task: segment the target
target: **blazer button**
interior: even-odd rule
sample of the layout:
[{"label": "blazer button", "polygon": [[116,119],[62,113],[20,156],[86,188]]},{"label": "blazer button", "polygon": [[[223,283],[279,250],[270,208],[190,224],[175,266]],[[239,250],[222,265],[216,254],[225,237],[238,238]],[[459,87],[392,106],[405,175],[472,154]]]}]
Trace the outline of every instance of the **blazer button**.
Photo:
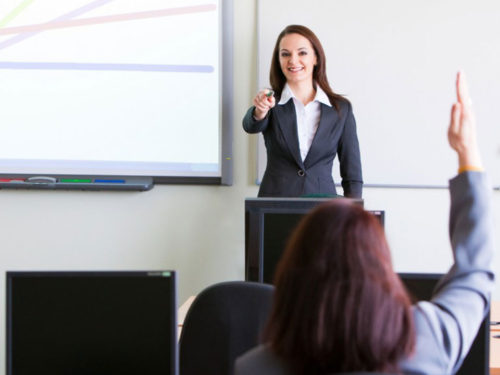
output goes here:
[{"label": "blazer button", "polygon": [[304,170],[298,170],[298,176],[303,177],[305,174]]}]

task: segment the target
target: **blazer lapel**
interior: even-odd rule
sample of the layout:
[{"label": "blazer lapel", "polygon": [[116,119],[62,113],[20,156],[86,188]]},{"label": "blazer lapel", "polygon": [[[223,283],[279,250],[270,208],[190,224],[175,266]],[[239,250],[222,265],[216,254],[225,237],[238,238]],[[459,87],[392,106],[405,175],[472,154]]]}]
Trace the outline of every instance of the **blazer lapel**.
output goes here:
[{"label": "blazer lapel", "polygon": [[276,117],[279,127],[283,135],[288,146],[290,152],[299,166],[303,167],[303,162],[300,153],[295,108],[293,100],[289,100],[286,104],[282,105],[276,105],[275,109]]},{"label": "blazer lapel", "polygon": [[304,163],[306,166],[309,160],[315,160],[317,153],[324,154],[321,150],[328,146],[324,143],[330,139],[329,135],[338,119],[338,114],[334,107],[329,106],[321,103],[321,113],[318,128],[312,142],[311,146],[307,155],[304,161]]}]

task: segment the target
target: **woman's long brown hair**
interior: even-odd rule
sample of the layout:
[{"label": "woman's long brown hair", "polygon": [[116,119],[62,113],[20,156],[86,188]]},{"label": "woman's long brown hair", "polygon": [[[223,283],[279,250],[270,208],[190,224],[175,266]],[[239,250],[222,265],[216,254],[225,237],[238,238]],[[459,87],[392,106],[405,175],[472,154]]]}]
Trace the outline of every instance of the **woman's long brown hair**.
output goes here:
[{"label": "woman's long brown hair", "polygon": [[285,35],[292,34],[298,34],[308,39],[311,44],[312,45],[317,58],[317,62],[313,72],[313,85],[319,85],[328,97],[331,104],[338,111],[340,111],[339,101],[347,101],[347,99],[340,95],[333,92],[328,82],[326,71],[326,57],[322,46],[316,35],[307,27],[300,25],[289,25],[280,33],[276,42],[273,53],[270,71],[270,84],[275,93],[277,100],[279,100],[286,82],[286,78],[281,69],[279,57],[280,42]]},{"label": "woman's long brown hair", "polygon": [[297,374],[323,374],[337,372],[364,371],[398,372],[398,362],[413,351],[415,338],[410,300],[397,274],[393,271],[389,248],[382,228],[375,216],[352,203],[335,200],[318,207],[303,219],[295,231],[277,268],[275,279],[276,288],[272,312],[264,333],[264,340],[269,343],[272,351],[291,365]]}]

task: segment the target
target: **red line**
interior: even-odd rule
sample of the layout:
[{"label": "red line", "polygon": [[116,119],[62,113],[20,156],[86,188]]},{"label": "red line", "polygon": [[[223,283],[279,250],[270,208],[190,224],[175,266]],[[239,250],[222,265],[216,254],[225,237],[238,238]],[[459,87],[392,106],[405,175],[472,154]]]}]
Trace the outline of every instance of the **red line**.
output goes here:
[{"label": "red line", "polygon": [[160,10],[131,13],[107,16],[96,17],[72,20],[64,21],[54,21],[46,23],[23,26],[4,28],[0,28],[0,35],[18,34],[28,32],[35,32],[53,29],[65,28],[83,26],[115,22],[162,17],[176,15],[214,11],[216,8],[216,4],[203,5],[187,7],[172,8]]}]

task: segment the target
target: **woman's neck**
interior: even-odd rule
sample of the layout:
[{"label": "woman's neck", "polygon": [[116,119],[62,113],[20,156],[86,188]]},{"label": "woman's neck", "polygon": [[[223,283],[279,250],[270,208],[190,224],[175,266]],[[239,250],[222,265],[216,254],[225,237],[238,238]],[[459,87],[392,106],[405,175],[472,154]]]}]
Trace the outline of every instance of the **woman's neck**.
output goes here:
[{"label": "woman's neck", "polygon": [[316,92],[313,87],[312,82],[300,82],[292,83],[288,82],[289,86],[296,98],[302,102],[304,106],[313,101],[316,95]]}]

